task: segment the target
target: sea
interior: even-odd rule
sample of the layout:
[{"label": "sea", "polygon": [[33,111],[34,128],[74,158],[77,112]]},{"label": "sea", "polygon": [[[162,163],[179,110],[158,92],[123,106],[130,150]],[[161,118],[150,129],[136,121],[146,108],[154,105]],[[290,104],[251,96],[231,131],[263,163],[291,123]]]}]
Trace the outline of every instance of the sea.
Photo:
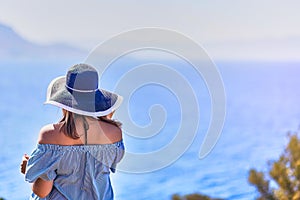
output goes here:
[{"label": "sea", "polygon": [[[247,182],[249,169],[254,168],[261,171],[267,172],[269,168],[268,161],[277,160],[288,142],[287,134],[297,132],[300,124],[300,77],[300,63],[283,61],[216,61],[215,64],[223,81],[226,97],[226,112],[224,124],[221,134],[212,150],[205,157],[199,158],[199,152],[212,117],[211,111],[213,106],[210,100],[210,92],[201,76],[194,76],[192,71],[180,71],[180,67],[175,62],[163,63],[172,67],[188,81],[200,108],[188,110],[192,116],[199,114],[199,123],[193,139],[175,160],[158,168],[151,168],[151,163],[157,162],[149,157],[147,162],[148,170],[136,172],[120,169],[111,175],[116,200],[171,200],[174,194],[184,195],[194,193],[199,193],[215,197],[231,200],[248,200],[255,199],[258,195],[256,189]],[[46,89],[52,79],[65,74],[68,67],[75,63],[71,60],[65,61],[30,61],[16,62],[12,61],[0,62],[0,136],[0,196],[7,200],[27,200],[31,192],[29,184],[24,181],[24,175],[20,173],[20,162],[24,153],[30,154],[35,146],[40,128],[47,123],[53,123],[61,118],[61,109],[48,105],[42,105],[46,97]],[[191,96],[186,95],[182,97],[176,94],[177,89],[185,90],[180,84],[169,86],[158,83],[156,78],[149,86],[141,84],[134,92],[130,91],[134,87],[128,86],[128,90],[122,90],[123,95],[130,94],[131,100],[125,101],[122,109],[129,113],[133,124],[140,127],[141,132],[133,133],[128,130],[126,115],[119,115],[116,111],[116,118],[124,123],[124,141],[127,152],[141,153],[158,152],[174,138],[181,123],[188,123],[193,122],[193,118],[182,119],[182,105],[190,100]],[[114,68],[115,75],[105,77],[102,86],[113,91],[116,87],[108,87],[122,77],[123,69]],[[153,135],[146,138],[142,130],[147,128],[150,123],[159,123],[162,127],[154,130],[158,131]],[[135,77],[139,80],[149,79],[149,74],[145,72],[144,77]],[[136,160],[130,165],[137,166],[146,164]],[[165,76],[169,83],[177,82],[171,77]],[[164,119],[164,123],[157,122],[155,118]],[[152,105],[160,105],[156,111]],[[174,152],[178,147],[173,145]],[[139,139],[139,134],[144,137]]]}]

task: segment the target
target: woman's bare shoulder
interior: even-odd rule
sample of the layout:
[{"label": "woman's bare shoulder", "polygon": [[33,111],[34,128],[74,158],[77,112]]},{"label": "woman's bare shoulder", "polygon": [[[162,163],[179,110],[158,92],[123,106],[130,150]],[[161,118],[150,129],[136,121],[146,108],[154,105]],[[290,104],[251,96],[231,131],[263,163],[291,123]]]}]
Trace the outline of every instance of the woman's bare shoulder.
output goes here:
[{"label": "woman's bare shoulder", "polygon": [[102,127],[104,134],[106,138],[107,139],[112,143],[119,141],[122,139],[122,132],[121,128],[111,124],[104,122],[103,122],[101,127]]},{"label": "woman's bare shoulder", "polygon": [[41,144],[55,144],[59,135],[60,129],[58,124],[48,124],[44,126],[43,126],[40,131],[39,134],[38,143]]}]

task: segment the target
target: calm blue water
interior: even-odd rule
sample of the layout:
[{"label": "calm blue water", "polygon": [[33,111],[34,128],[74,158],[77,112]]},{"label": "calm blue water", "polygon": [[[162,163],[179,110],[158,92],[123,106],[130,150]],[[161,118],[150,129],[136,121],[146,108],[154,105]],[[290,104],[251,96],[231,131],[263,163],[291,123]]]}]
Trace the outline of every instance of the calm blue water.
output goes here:
[{"label": "calm blue water", "polygon": [[[239,200],[246,199],[254,199],[256,192],[254,188],[247,183],[248,170],[253,167],[262,170],[267,170],[266,160],[276,159],[283,149],[287,141],[286,136],[288,131],[297,130],[300,122],[300,92],[299,87],[300,63],[261,63],[247,62],[233,63],[216,62],[223,77],[227,98],[227,115],[223,133],[215,148],[206,158],[199,160],[198,154],[206,125],[199,126],[199,133],[191,146],[182,157],[170,166],[154,172],[141,174],[131,174],[119,172],[112,175],[116,198],[122,200],[133,199],[167,200],[175,193],[184,194],[197,192],[213,196]],[[2,149],[0,156],[0,196],[9,199],[17,200],[26,199],[30,192],[29,186],[24,180],[23,175],[19,173],[19,165],[23,153],[30,153],[34,147],[39,129],[45,124],[57,121],[60,116],[60,110],[50,106],[43,106],[47,85],[54,78],[65,73],[66,67],[74,63],[68,62],[59,62],[57,63],[0,63],[1,74],[0,85],[0,122],[1,132],[0,145]],[[153,141],[142,145],[136,142],[136,149],[132,146],[134,141],[125,135],[124,139],[129,149],[139,151],[142,146],[153,145]],[[176,129],[176,111],[171,116],[168,120],[170,127],[164,128],[166,132]],[[155,103],[154,100],[142,102],[137,101],[141,98],[136,95],[137,107],[142,108],[144,104]],[[155,143],[158,147],[164,145],[166,141],[156,139]],[[172,100],[172,94],[166,94],[165,98],[170,97],[172,106],[176,106],[176,100]],[[142,124],[147,123],[147,119],[142,116],[137,122]],[[208,111],[202,103],[202,109],[204,113]],[[210,117],[204,117],[204,124]],[[147,95],[147,92],[140,91],[142,95]],[[138,113],[133,109],[133,116]],[[161,94],[158,87],[157,95]],[[208,99],[203,97],[204,102]],[[168,104],[165,109],[169,109]]]}]

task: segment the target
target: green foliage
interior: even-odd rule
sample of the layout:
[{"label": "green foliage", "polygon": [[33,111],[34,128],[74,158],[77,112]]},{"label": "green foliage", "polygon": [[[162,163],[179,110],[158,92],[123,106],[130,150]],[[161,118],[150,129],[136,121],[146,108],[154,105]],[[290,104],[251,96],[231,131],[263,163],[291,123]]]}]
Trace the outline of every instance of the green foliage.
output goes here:
[{"label": "green foliage", "polygon": [[256,170],[252,169],[251,169],[249,173],[248,182],[256,186],[257,189],[261,196],[257,199],[262,200],[274,200],[276,199],[273,194],[272,191],[269,186],[269,181],[265,180],[264,174],[261,172],[257,172]]},{"label": "green foliage", "polygon": [[0,197],[0,200],[5,200],[5,199]]},{"label": "green foliage", "polygon": [[208,196],[195,193],[196,194],[190,194],[182,196],[180,196],[177,194],[176,194],[172,196],[172,200],[221,200],[223,199],[216,198],[212,198]]},{"label": "green foliage", "polygon": [[[249,172],[248,180],[250,184],[254,185],[258,191],[260,195],[257,199],[260,200],[296,200],[300,199],[300,140],[296,133],[294,134],[288,134],[289,142],[285,150],[277,161],[270,162],[270,169],[268,173],[268,176],[271,180],[266,180],[266,177],[263,172],[259,172],[252,168]],[[269,182],[274,181],[278,187],[274,188],[271,188]]]}]

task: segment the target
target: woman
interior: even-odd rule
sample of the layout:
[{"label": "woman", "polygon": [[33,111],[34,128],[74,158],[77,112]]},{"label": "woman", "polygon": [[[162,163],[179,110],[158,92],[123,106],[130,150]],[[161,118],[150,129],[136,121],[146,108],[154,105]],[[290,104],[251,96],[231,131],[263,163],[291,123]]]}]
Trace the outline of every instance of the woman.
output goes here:
[{"label": "woman", "polygon": [[24,155],[21,167],[21,172],[25,174],[25,180],[32,183],[32,192],[31,199],[60,199],[77,200],[81,199],[88,200],[95,199],[108,200],[113,199],[113,192],[110,180],[110,171],[115,172],[116,164],[122,159],[124,152],[124,146],[122,140],[122,132],[120,128],[120,123],[111,120],[114,111],[118,108],[122,101],[122,97],[118,95],[98,88],[98,75],[96,70],[92,67],[86,64],[79,64],[70,68],[67,73],[66,77],[59,77],[53,80],[48,87],[46,103],[61,107],[64,115],[58,123],[44,126],[40,131],[37,147],[30,156]]}]

